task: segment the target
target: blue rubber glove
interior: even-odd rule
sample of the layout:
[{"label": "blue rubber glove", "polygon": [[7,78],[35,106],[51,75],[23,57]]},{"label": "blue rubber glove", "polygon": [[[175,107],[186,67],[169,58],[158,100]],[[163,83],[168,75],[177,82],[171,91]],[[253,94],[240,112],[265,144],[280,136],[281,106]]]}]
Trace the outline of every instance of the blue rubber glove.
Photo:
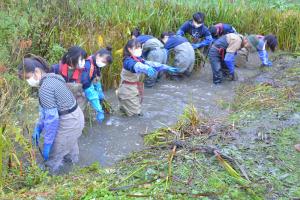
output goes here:
[{"label": "blue rubber glove", "polygon": [[264,66],[272,66],[272,62],[270,61],[268,61],[267,65]]},{"label": "blue rubber glove", "polygon": [[38,124],[37,123],[34,129],[34,131],[32,135],[32,142],[34,145],[34,142],[37,147],[39,144],[40,135],[42,131],[41,129],[40,131],[40,128]]},{"label": "blue rubber glove", "polygon": [[[93,108],[97,113],[97,114],[96,118],[99,123],[101,123],[103,121],[104,117],[104,113],[102,107],[100,103],[98,94],[94,87],[95,86],[90,86],[90,87],[84,90],[86,98],[87,98]],[[98,113],[102,113],[102,117],[101,114]],[[98,116],[99,114],[99,118]]]},{"label": "blue rubber glove", "polygon": [[197,49],[201,47],[200,46],[199,43],[193,43],[191,44],[193,48],[193,49]]},{"label": "blue rubber glove", "polygon": [[147,75],[150,77],[155,77],[156,71],[154,68],[150,67],[147,69]]},{"label": "blue rubber glove", "polygon": [[186,33],[182,30],[180,28],[176,33],[176,35],[178,35],[182,36]]},{"label": "blue rubber glove", "polygon": [[97,112],[96,118],[99,124],[101,124],[103,121],[105,117],[104,114],[103,110],[102,112]]},{"label": "blue rubber glove", "polygon": [[43,155],[45,161],[47,161],[49,158],[51,147],[53,145],[49,144],[44,144]]},{"label": "blue rubber glove", "polygon": [[204,40],[198,43],[192,43],[192,47],[195,49],[201,48],[207,46],[209,46],[213,41],[213,39],[211,35],[207,35],[209,36],[206,36]]},{"label": "blue rubber glove", "polygon": [[262,51],[258,51],[259,57],[262,62],[262,65],[265,66],[272,66],[272,62],[268,60],[268,54],[266,50],[260,50]]},{"label": "blue rubber glove", "polygon": [[168,72],[175,73],[179,72],[178,68],[174,67],[169,67],[167,70]]},{"label": "blue rubber glove", "polygon": [[43,121],[44,125],[44,145],[47,144],[48,144],[52,145],[55,139],[59,126],[59,116],[57,108],[53,108],[49,109],[44,109],[44,115],[45,117]]},{"label": "blue rubber glove", "polygon": [[101,83],[99,82],[93,84],[96,91],[97,91],[98,95],[100,101],[104,99],[105,97],[103,92]]},{"label": "blue rubber glove", "polygon": [[156,70],[152,67],[148,65],[141,62],[137,62],[134,66],[134,69],[136,73],[142,73],[146,74],[150,77],[155,77],[156,73]]},{"label": "blue rubber glove", "polygon": [[234,75],[235,65],[234,63],[235,59],[235,54],[233,53],[228,53],[230,52],[226,53],[224,60],[224,61],[226,65],[229,70],[229,73],[232,75]]},{"label": "blue rubber glove", "polygon": [[39,107],[39,119],[35,126],[34,131],[32,135],[32,144],[34,144],[35,143],[37,147],[39,143],[39,141],[40,135],[44,127],[44,118],[45,120],[44,110],[40,105]]},{"label": "blue rubber glove", "polygon": [[159,62],[149,61],[145,61],[146,64],[150,66],[158,72],[165,71],[172,72],[176,73],[174,72],[178,72],[178,69],[176,67],[172,67],[165,64],[157,63]]}]

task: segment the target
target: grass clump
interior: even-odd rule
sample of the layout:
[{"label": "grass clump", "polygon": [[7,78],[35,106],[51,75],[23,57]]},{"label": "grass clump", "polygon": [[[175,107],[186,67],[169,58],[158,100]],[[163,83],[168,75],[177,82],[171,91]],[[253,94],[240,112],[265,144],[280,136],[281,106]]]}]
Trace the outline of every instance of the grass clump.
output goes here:
[{"label": "grass clump", "polygon": [[194,105],[190,104],[191,105],[187,105],[183,112],[183,113],[178,121],[173,127],[161,128],[149,134],[145,135],[144,140],[145,144],[148,145],[159,145],[168,144],[171,142],[177,141],[184,140],[191,136],[199,135],[204,134],[209,134],[211,130],[209,126],[207,125],[207,121],[205,118],[201,118],[197,110]]},{"label": "grass clump", "polygon": [[271,85],[266,84],[252,85],[248,85],[244,84],[237,89],[237,94],[235,100],[234,98],[233,110],[238,112],[246,110],[251,111],[255,110],[258,111],[265,110],[265,109],[277,111],[283,111],[287,109],[287,105],[291,100],[294,96],[294,92],[292,88],[287,87],[281,88],[275,87]]}]

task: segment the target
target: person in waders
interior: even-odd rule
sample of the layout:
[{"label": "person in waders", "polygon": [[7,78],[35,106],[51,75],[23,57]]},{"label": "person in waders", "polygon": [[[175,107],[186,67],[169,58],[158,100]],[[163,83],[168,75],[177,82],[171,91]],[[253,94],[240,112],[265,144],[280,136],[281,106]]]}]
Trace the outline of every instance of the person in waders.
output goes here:
[{"label": "person in waders", "polygon": [[96,118],[99,123],[101,123],[104,119],[104,111],[102,107],[102,101],[103,103],[105,97],[103,91],[101,81],[100,82],[101,76],[101,71],[106,65],[111,64],[113,60],[112,55],[112,49],[109,45],[108,47],[98,50],[97,52],[90,56],[86,59],[84,69],[82,70],[81,77],[82,88],[83,88],[86,99],[87,99],[92,107],[96,112]]},{"label": "person in waders", "polygon": [[[162,64],[166,64],[167,62],[167,52],[163,45],[161,41],[154,37],[150,35],[143,35],[138,28],[135,28],[131,33],[132,39],[135,39],[142,44],[142,56],[145,60],[157,62]],[[145,87],[153,87],[158,80],[162,77],[162,73],[158,73],[152,78],[146,76],[144,81]]]},{"label": "person in waders", "polygon": [[248,38],[252,46],[252,48],[248,49],[244,48],[239,51],[238,50],[238,55],[239,61],[237,64],[238,67],[245,67],[248,60],[248,58],[250,51],[252,51],[257,52],[262,64],[260,65],[263,67],[271,67],[272,63],[269,59],[267,49],[268,48],[273,52],[275,51],[278,45],[278,41],[276,36],[271,34],[265,36],[261,35],[249,35]]},{"label": "person in waders", "polygon": [[223,80],[223,78],[227,77],[228,79],[232,81],[237,79],[237,75],[235,73],[235,64],[234,64],[236,52],[243,47],[247,48],[251,47],[247,39],[247,38],[237,34],[231,33],[221,37],[215,41],[209,51],[208,55],[210,62],[213,74],[213,83],[216,84],[220,84]]},{"label": "person in waders", "polygon": [[214,41],[220,37],[229,33],[236,33],[237,35],[237,31],[236,30],[232,25],[224,23],[219,23],[214,25],[213,25],[208,28],[210,29],[208,29],[211,34]]},{"label": "person in waders", "polygon": [[58,74],[62,76],[75,97],[80,108],[84,111],[87,102],[84,93],[82,85],[81,76],[84,69],[85,63],[85,59],[87,58],[87,54],[85,50],[78,46],[72,46],[63,56],[60,62],[57,64],[52,65],[50,71],[56,74]]},{"label": "person in waders", "polygon": [[142,56],[142,51],[141,44],[135,39],[133,39],[128,41],[124,48],[123,53],[123,66],[121,74],[121,80],[120,85],[117,91],[117,95],[119,102],[120,110],[128,116],[141,115],[141,105],[143,98],[144,84],[142,81],[144,73],[150,77],[154,77],[157,72],[163,71],[176,72],[176,68],[168,66],[167,65],[151,61],[144,60],[141,56]]},{"label": "person in waders", "polygon": [[181,36],[175,35],[174,33],[170,32],[165,32],[161,34],[161,39],[164,44],[165,48],[169,51],[174,51],[174,62],[172,65],[178,69],[176,73],[170,72],[168,72],[169,77],[172,79],[178,80],[183,78],[185,77],[189,77],[192,73],[193,67],[194,69],[195,57],[195,53],[193,48],[186,38]]},{"label": "person in waders", "polygon": [[51,73],[47,73],[49,70],[48,65],[45,60],[37,56],[32,55],[24,57],[22,63],[19,64],[18,69],[19,77],[26,80],[31,87],[38,87],[39,109],[39,119],[34,129],[32,136],[33,142],[38,146],[41,135],[43,132],[44,142],[42,155],[46,166],[53,172],[58,171],[64,160],[70,160],[75,164],[78,160],[79,153],[78,140],[84,127],[84,116],[82,111],[78,105],[74,96],[66,84],[66,83],[62,76]]}]

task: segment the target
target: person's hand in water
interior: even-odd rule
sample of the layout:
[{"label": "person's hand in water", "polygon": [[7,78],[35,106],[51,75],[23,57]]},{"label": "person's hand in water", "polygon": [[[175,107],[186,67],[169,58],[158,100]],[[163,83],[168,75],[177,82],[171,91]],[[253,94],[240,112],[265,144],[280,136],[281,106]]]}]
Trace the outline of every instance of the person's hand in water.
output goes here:
[{"label": "person's hand in water", "polygon": [[104,118],[105,118],[103,110],[102,112],[100,111],[101,112],[97,112],[96,118],[98,123],[101,124],[103,122]]},{"label": "person's hand in water", "polygon": [[267,63],[265,64],[262,65],[264,66],[271,67],[272,66],[272,62],[271,61],[267,61]]},{"label": "person's hand in water", "polygon": [[156,73],[156,70],[154,68],[150,67],[147,69],[147,75],[150,77],[154,77]]},{"label": "person's hand in water", "polygon": [[169,67],[167,70],[168,72],[175,73],[179,72],[178,68],[174,67]]}]

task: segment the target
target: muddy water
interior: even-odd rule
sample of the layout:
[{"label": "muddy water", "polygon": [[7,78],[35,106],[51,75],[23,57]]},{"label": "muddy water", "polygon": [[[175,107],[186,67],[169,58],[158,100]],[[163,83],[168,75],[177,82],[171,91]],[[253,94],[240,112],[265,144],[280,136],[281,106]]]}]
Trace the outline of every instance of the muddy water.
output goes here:
[{"label": "muddy water", "polygon": [[[255,55],[253,56],[254,62],[248,64],[246,68],[241,68],[237,69],[239,80],[234,82],[225,81],[222,85],[216,86],[212,84],[212,75],[210,65],[206,65],[201,71],[197,71],[188,79],[181,81],[162,80],[153,88],[149,89],[145,89],[145,93],[143,105],[143,116],[139,117],[124,117],[117,115],[107,116],[102,125],[96,125],[90,129],[89,133],[81,136],[80,141],[80,159],[79,166],[85,166],[95,162],[99,162],[101,166],[109,166],[130,153],[144,148],[142,134],[156,129],[165,126],[174,124],[182,113],[186,105],[192,103],[202,113],[213,118],[220,118],[225,115],[227,111],[220,108],[217,102],[220,100],[231,101],[234,95],[234,88],[247,79],[257,76],[261,71],[257,68],[260,64]],[[114,108],[118,108],[118,102],[114,90],[105,92],[107,100],[111,103]]]}]

